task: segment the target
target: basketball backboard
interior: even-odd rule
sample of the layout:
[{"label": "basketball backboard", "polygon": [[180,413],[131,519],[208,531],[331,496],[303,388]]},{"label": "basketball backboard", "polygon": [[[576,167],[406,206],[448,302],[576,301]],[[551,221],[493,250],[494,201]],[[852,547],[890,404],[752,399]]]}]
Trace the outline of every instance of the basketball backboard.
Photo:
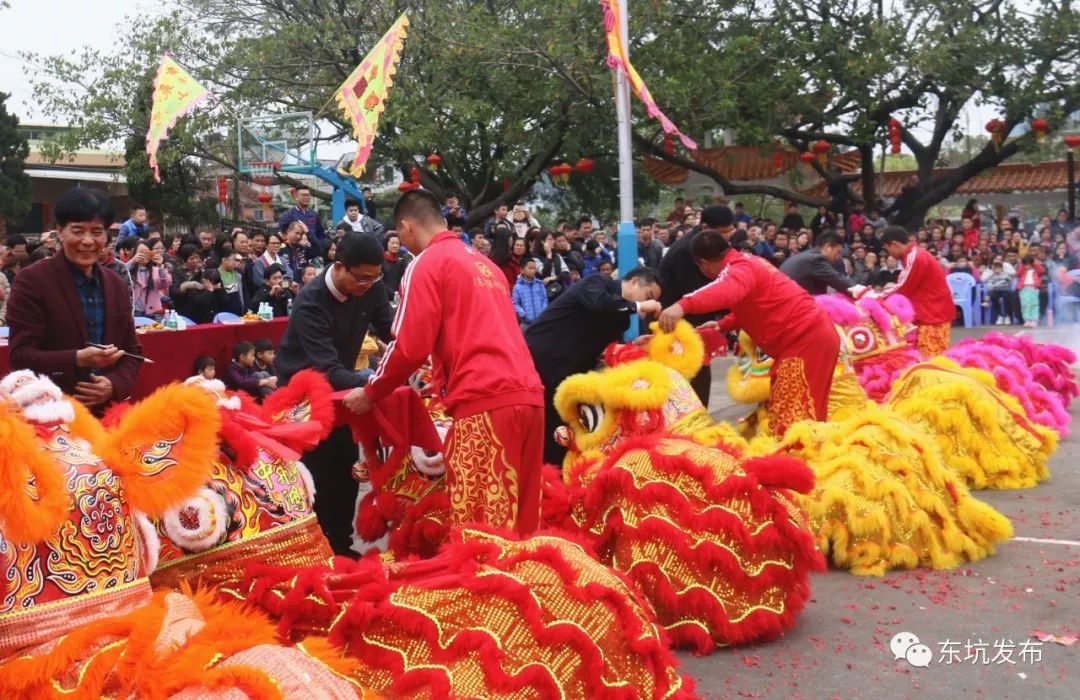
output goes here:
[{"label": "basketball backboard", "polygon": [[241,174],[252,174],[252,163],[276,162],[281,164],[279,169],[284,172],[305,172],[316,165],[315,132],[311,111],[283,114],[271,114],[238,119],[238,169]]}]

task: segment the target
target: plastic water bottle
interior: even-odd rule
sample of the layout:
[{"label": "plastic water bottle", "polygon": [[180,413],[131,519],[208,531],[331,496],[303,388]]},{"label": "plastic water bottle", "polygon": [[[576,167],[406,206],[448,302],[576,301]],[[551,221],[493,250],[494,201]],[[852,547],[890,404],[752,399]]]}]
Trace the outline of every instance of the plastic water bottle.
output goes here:
[{"label": "plastic water bottle", "polygon": [[180,314],[175,314],[174,319],[174,325],[177,330],[186,330],[187,324],[185,320],[178,315]]},{"label": "plastic water bottle", "polygon": [[259,317],[263,320],[271,320],[273,317],[273,313],[271,308],[268,302],[263,302],[260,304]]},{"label": "plastic water bottle", "polygon": [[287,301],[287,317],[291,317],[292,308],[293,304],[293,300],[294,299],[290,298]]},{"label": "plastic water bottle", "polygon": [[173,310],[169,310],[166,314],[163,320],[163,325],[168,329],[176,329],[177,325],[176,320],[176,312]]}]

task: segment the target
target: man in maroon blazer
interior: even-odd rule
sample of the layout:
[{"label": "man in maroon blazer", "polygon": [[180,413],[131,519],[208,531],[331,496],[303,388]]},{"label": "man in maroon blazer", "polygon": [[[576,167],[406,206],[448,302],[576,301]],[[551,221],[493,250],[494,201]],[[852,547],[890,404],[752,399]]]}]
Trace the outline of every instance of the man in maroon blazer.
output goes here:
[{"label": "man in maroon blazer", "polygon": [[[98,413],[111,402],[128,399],[134,387],[140,362],[125,353],[143,354],[134,329],[131,301],[122,278],[98,264],[98,256],[107,243],[107,232],[115,217],[112,203],[102,194],[86,188],[68,191],[56,204],[54,211],[60,231],[61,248],[57,253],[26,268],[17,274],[8,302],[7,321],[10,329],[9,358],[11,370],[28,369],[51,378],[62,389]],[[105,345],[97,349],[88,344]]]}]

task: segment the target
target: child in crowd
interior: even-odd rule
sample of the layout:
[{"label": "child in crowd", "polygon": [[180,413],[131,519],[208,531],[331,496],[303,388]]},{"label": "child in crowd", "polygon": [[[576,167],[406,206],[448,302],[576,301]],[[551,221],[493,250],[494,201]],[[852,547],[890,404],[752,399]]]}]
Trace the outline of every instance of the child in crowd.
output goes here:
[{"label": "child in crowd", "polygon": [[258,399],[264,398],[276,388],[277,382],[276,376],[267,376],[259,377],[255,366],[255,347],[251,342],[241,341],[233,348],[233,359],[226,371],[225,383],[228,388],[239,391],[244,391]]},{"label": "child in crowd", "polygon": [[1024,327],[1037,327],[1040,313],[1039,298],[1039,293],[1042,283],[1042,278],[1045,273],[1044,267],[1029,254],[1023,257],[1017,270],[1018,292]]},{"label": "child in crowd", "polygon": [[986,303],[991,311],[991,325],[1005,325],[1009,324],[1013,315],[1014,305],[1013,301],[1014,297],[1012,286],[1016,276],[1005,271],[1003,261],[997,260],[992,263],[991,273],[985,276],[983,281],[986,285],[988,293],[988,299]]},{"label": "child in crowd", "polygon": [[527,258],[522,265],[521,272],[514,286],[512,293],[513,304],[520,324],[523,330],[535,322],[548,304],[547,290],[543,282],[537,279],[537,264],[535,259]]},{"label": "child in crowd", "polygon": [[207,356],[200,356],[195,360],[194,367],[194,375],[199,376],[206,380],[214,380],[216,376],[216,369],[214,357]]},{"label": "child in crowd", "polygon": [[269,339],[263,338],[254,341],[255,359],[254,366],[257,372],[264,372],[268,376],[276,376],[276,372],[273,364],[275,359],[276,353],[273,343]]}]

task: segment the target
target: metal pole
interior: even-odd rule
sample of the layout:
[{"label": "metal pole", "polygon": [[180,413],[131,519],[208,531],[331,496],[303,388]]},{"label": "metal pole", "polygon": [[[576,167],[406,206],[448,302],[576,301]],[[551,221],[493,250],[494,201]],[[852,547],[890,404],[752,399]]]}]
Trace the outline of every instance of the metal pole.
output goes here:
[{"label": "metal pole", "polygon": [[1074,154],[1071,148],[1067,153],[1068,204],[1068,213],[1070,221],[1076,221],[1076,184]]},{"label": "metal pole", "polygon": [[[634,223],[633,188],[633,169],[632,154],[630,88],[628,80],[623,71],[619,69],[616,73],[616,102],[619,163],[619,186],[620,218],[617,237],[617,260],[620,277],[624,276],[638,265],[636,229]],[[620,0],[617,20],[619,24],[619,34],[624,42],[623,53],[629,61],[628,42],[628,17],[627,0]],[[625,340],[631,340],[639,334],[638,319],[633,316]]]}]

